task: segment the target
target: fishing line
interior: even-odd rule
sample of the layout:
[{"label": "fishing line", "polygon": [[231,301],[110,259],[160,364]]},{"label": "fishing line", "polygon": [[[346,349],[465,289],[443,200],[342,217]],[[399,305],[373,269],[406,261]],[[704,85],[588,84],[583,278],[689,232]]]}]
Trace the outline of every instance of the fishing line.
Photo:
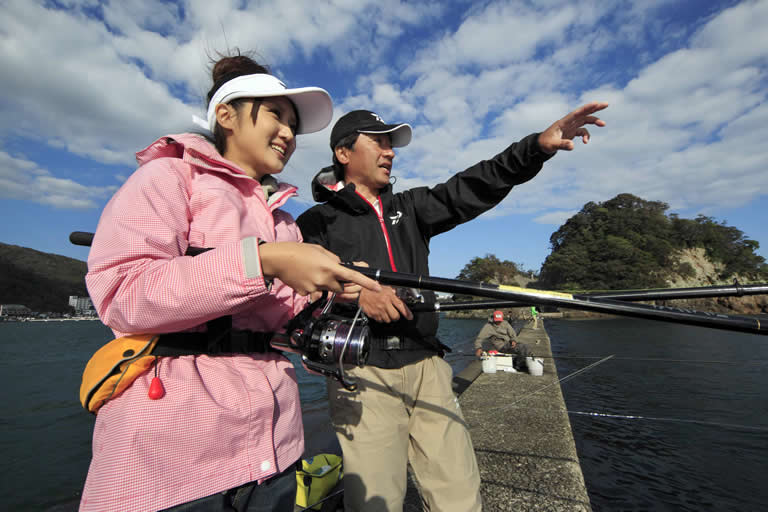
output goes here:
[{"label": "fishing line", "polygon": [[563,411],[573,415],[589,416],[595,418],[607,418],[616,419],[639,420],[681,423],[698,424],[707,426],[718,427],[738,428],[743,429],[762,432],[768,432],[768,427],[752,426],[748,425],[687,419],[679,418],[671,418],[653,417],[637,415],[626,415],[596,412],[574,411],[562,409]]},{"label": "fishing line", "polygon": [[310,505],[305,508],[300,509],[299,512],[303,512],[307,511],[311,509],[317,505],[320,504],[333,497],[344,492],[344,489],[342,488],[328,495],[315,503],[314,503]]},{"label": "fishing line", "polygon": [[[573,411],[566,409],[556,409],[569,414],[587,416],[595,418],[605,418],[635,420],[656,421],[663,422],[696,424],[715,427],[722,427],[742,429],[760,432],[768,432],[768,427],[754,426],[739,424],[698,420],[694,420],[679,418],[667,418],[636,415],[626,415],[606,413],[578,411]],[[510,408],[535,394],[551,387],[556,384],[560,384],[566,381],[576,377],[600,364],[614,358],[614,355],[610,355],[599,360],[566,376],[536,390],[522,397],[516,401],[501,408],[503,410]],[[550,411],[553,409],[545,409]]]},{"label": "fishing line", "polygon": [[[740,424],[685,419],[681,418],[667,418],[636,415],[627,415],[595,412],[573,411],[566,409],[559,409],[560,411],[570,414],[600,418],[654,421],[677,423],[697,424],[706,426],[734,428],[762,432],[768,432],[768,427],[753,426]],[[656,361],[660,359],[652,358],[623,358],[610,355],[599,360],[566,376],[536,390],[522,397],[516,401],[501,408],[503,410],[507,409],[512,407],[533,395],[551,387],[556,384],[560,384],[578,376],[582,373],[591,369],[598,365],[611,359],[618,360]],[[742,363],[712,361],[690,360],[662,360],[662,361],[685,362],[693,362],[698,363],[702,362],[724,364],[740,364]],[[570,357],[571,359],[582,358],[588,358],[587,357]],[[555,355],[547,358],[556,359]]]},{"label": "fishing line", "polygon": [[610,419],[639,420],[678,423],[695,424],[712,427],[724,427],[736,429],[740,429],[758,432],[768,432],[768,427],[747,425],[741,424],[679,418],[674,418],[654,417],[638,415],[628,415],[607,413],[580,411],[574,411],[562,408],[554,409],[536,407],[532,407],[528,410],[560,411],[569,414],[591,417],[597,419],[603,418]]},{"label": "fishing line", "polygon": [[[619,356],[614,358],[614,360],[650,362],[691,363],[733,365],[755,364],[755,365],[768,363],[768,360],[762,359],[749,359],[741,361],[708,360],[690,359],[653,358],[628,357]],[[554,355],[550,356],[535,356],[544,359],[598,359],[604,356],[589,356],[583,355],[571,356]]]},{"label": "fishing line", "polygon": [[[662,362],[700,364],[740,365],[753,365],[768,364],[768,360],[764,359],[748,359],[741,361],[702,360],[696,359],[679,359],[657,358],[649,358],[627,357],[617,356],[613,360],[648,362]],[[577,355],[573,356],[554,355],[550,356],[538,355],[533,356],[542,359],[600,359],[606,356]],[[473,354],[467,354],[455,353],[451,356],[447,356],[446,359],[461,357],[477,357]]]},{"label": "fishing line", "polygon": [[538,389],[522,397],[516,401],[503,407],[502,409],[510,408],[533,395],[551,387],[571,379],[579,375],[584,372],[589,370],[613,358],[615,355],[611,355],[576,371],[564,377]]}]

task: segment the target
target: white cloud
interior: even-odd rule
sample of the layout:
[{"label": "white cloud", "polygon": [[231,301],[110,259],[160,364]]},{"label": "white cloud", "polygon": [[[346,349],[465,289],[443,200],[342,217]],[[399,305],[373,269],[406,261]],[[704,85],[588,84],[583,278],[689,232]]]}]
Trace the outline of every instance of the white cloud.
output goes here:
[{"label": "white cloud", "polygon": [[[569,65],[567,55],[576,59],[580,65],[602,58],[599,52],[577,60],[585,44],[566,40],[552,53],[563,58],[547,59],[545,68],[516,49],[506,58],[489,49],[490,56],[467,51],[472,45],[460,43],[462,30],[448,35],[422,54],[411,69],[419,72],[411,92],[422,101],[428,125],[419,127],[406,162],[410,172],[397,183],[407,185],[437,183],[477,159],[490,157],[505,145],[532,131],[538,131],[585,101],[606,100],[612,105],[599,115],[609,123],[605,128],[591,127],[592,141],[584,148],[579,142],[573,153],[557,155],[535,179],[516,190],[492,214],[543,212],[562,209],[579,209],[586,201],[604,201],[622,192],[631,192],[645,198],[669,202],[673,207],[740,206],[755,198],[768,184],[764,169],[768,151],[754,138],[763,124],[768,43],[763,28],[768,22],[768,3],[748,1],[714,16],[695,33],[690,43],[640,67],[628,84],[610,83],[584,91],[567,87],[573,73],[590,73],[592,68]],[[645,50],[644,38],[671,26],[651,18],[656,5],[620,15],[629,24],[640,20],[648,25],[644,37],[635,29],[619,26],[616,31],[630,35],[612,41]],[[495,31],[502,14],[505,8],[494,5],[474,18],[465,21],[461,27],[472,27],[479,41]],[[526,48],[559,40],[545,29],[541,35],[532,35]],[[526,75],[519,70],[539,71],[538,79],[516,87],[514,77]],[[592,49],[606,52],[611,48],[595,36]],[[505,60],[521,60],[507,66],[493,66]],[[610,9],[602,9],[592,18],[598,20]],[[573,21],[568,24],[570,30],[580,25]],[[691,34],[680,30],[676,38]],[[595,26],[600,39],[606,35]],[[489,82],[479,77],[498,77]],[[591,28],[584,21],[579,28]],[[504,97],[504,86],[511,93]]]},{"label": "white cloud", "polygon": [[[458,29],[418,55],[416,61],[406,70],[410,74],[421,74],[428,73],[436,67],[452,69],[464,66],[478,66],[483,67],[500,65],[530,59],[541,45],[558,43],[564,36],[567,28],[573,25],[579,25],[581,19],[589,19],[589,2],[584,2],[576,6],[564,4],[555,9],[537,8],[522,2],[499,2],[488,4],[483,11],[464,20]],[[582,18],[586,9],[587,16]]]},{"label": "white cloud", "polygon": [[545,224],[559,226],[563,224],[571,217],[577,214],[579,210],[575,210],[571,211],[557,211],[548,213],[534,218],[534,222],[541,224]]},{"label": "white cloud", "polygon": [[[413,144],[398,151],[394,172],[399,177],[396,189],[437,183],[478,160],[488,158],[527,133],[541,130],[582,102],[604,99],[612,104],[602,115],[609,126],[594,129],[591,144],[553,158],[535,179],[515,190],[493,215],[530,212],[544,218],[625,192],[687,208],[744,204],[766,189],[764,166],[768,153],[759,137],[766,122],[766,62],[768,58],[768,1],[746,1],[717,14],[712,6],[702,7],[701,18],[684,23],[662,12],[678,4],[673,0],[626,3],[622,1],[549,2],[493,1],[480,4],[353,1],[226,1],[188,0],[179,4],[155,0],[57,2],[63,9],[44,8],[39,1],[6,0],[0,20],[1,113],[7,121],[0,130],[0,137],[21,137],[106,163],[133,164],[133,153],[161,135],[191,128],[190,115],[201,111],[201,98],[209,87],[208,56],[228,47],[256,50],[279,74],[293,65],[289,82],[306,84],[298,62],[327,77],[337,102],[334,120],[352,108],[373,108],[390,121],[410,122],[414,128]],[[308,201],[311,176],[330,162],[329,127],[321,133],[299,137],[299,148],[281,179],[298,184]]]},{"label": "white cloud", "polygon": [[74,153],[108,163],[130,163],[135,150],[149,142],[146,134],[155,131],[180,131],[188,126],[192,110],[171,95],[166,86],[148,79],[137,65],[121,59],[114,48],[113,37],[101,23],[80,15],[45,8],[30,2],[9,2],[0,25],[0,62],[4,70],[2,83],[5,99],[1,107],[2,116],[15,122],[2,124],[0,135],[20,134],[39,141],[52,141]]},{"label": "white cloud", "polygon": [[79,209],[93,208],[115,191],[117,187],[99,187],[83,185],[70,179],[55,178],[46,170],[39,167],[35,163],[25,159],[14,157],[0,150],[0,198],[6,199],[23,200],[53,206],[58,208]]}]

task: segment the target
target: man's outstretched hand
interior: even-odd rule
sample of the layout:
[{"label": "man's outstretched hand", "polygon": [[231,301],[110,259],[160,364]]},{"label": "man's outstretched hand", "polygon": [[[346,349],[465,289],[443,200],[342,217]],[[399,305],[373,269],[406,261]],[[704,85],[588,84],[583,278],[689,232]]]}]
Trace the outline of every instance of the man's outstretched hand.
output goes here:
[{"label": "man's outstretched hand", "polygon": [[581,137],[584,144],[589,142],[590,135],[585,125],[592,124],[600,127],[605,126],[605,122],[592,114],[608,107],[608,103],[602,102],[594,102],[583,105],[554,123],[539,135],[538,141],[541,148],[545,153],[552,154],[559,150],[571,151],[575,147],[573,141],[574,137]]}]

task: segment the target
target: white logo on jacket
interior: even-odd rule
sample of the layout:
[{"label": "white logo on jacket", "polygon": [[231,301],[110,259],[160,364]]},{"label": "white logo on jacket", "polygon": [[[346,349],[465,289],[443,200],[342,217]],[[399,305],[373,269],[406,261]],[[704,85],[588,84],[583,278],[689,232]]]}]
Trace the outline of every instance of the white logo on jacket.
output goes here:
[{"label": "white logo on jacket", "polygon": [[401,211],[397,211],[397,214],[389,217],[391,219],[392,223],[391,223],[393,226],[397,224],[401,219],[402,217],[402,213]]}]

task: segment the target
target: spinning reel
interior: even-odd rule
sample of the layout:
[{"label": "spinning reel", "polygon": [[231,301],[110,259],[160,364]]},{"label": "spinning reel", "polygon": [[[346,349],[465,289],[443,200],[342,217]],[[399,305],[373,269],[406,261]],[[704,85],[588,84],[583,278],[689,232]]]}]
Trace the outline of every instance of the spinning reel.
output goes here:
[{"label": "spinning reel", "polygon": [[[321,298],[313,302],[286,325],[286,334],[277,334],[270,343],[277,348],[300,353],[302,362],[307,369],[337,379],[347,390],[354,391],[358,385],[344,374],[344,365],[364,366],[369,356],[374,338],[369,327],[369,319],[358,306],[352,316],[353,305],[341,303],[337,305],[337,312],[333,313],[335,293],[328,296],[326,291]],[[396,295],[410,305],[425,301],[418,290],[411,288],[396,288]],[[342,311],[347,315],[337,313]],[[320,308],[325,300],[325,305]]]},{"label": "spinning reel", "polygon": [[337,379],[346,389],[353,391],[357,388],[357,384],[344,375],[344,365],[363,366],[367,360],[371,345],[371,337],[367,318],[358,306],[353,318],[333,313],[335,294],[331,294],[324,306],[320,307],[326,299],[325,293],[321,298],[315,301],[290,321],[286,327],[286,334],[275,336],[271,344],[276,347],[301,354],[302,363],[310,370]]}]

